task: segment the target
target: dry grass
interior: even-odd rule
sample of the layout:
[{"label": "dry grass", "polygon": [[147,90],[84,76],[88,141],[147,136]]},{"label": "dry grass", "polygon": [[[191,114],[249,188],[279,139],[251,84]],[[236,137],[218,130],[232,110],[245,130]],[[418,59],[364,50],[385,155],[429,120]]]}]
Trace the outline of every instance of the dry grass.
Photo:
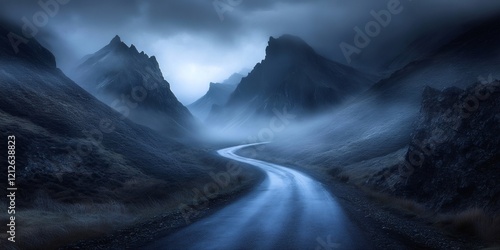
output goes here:
[{"label": "dry grass", "polygon": [[469,208],[471,209],[452,214],[439,215],[436,220],[436,224],[440,227],[445,229],[453,233],[460,235],[475,237],[487,243],[500,244],[500,215],[490,215],[480,208]]},{"label": "dry grass", "polygon": [[[134,223],[137,219],[124,205],[116,202],[111,202],[104,204],[62,204],[40,195],[35,201],[36,208],[21,210],[16,211],[17,224],[16,229],[17,234],[16,239],[17,246],[23,249],[55,249],[64,245],[83,239],[95,237]],[[3,215],[0,219],[2,224],[8,220]]]},{"label": "dry grass", "polygon": [[[18,210],[15,217],[19,219],[16,228],[16,244],[22,249],[55,249],[78,241],[102,236],[124,228],[130,227],[161,214],[176,212],[180,203],[189,202],[193,195],[187,191],[181,191],[173,194],[171,199],[160,201],[147,200],[143,203],[139,204],[131,204],[125,205],[118,202],[111,202],[103,204],[63,204],[46,197],[38,198],[36,202],[36,208],[27,210]],[[3,215],[0,219],[1,224],[7,224],[7,218]]]},{"label": "dry grass", "polygon": [[389,207],[408,214],[423,217],[427,217],[430,213],[425,207],[425,206],[413,200],[409,199],[401,198],[393,196],[383,193],[374,191],[369,189],[365,187],[360,187],[360,189],[367,193],[369,197],[382,204]]},{"label": "dry grass", "polygon": [[498,246],[500,245],[500,215],[490,215],[480,208],[472,208],[455,213],[441,214],[443,213],[436,213],[425,208],[425,206],[413,200],[396,197],[380,192],[376,192],[365,187],[358,187],[362,190],[367,193],[369,197],[382,204],[389,207],[408,214],[422,218],[426,218],[433,222],[438,227],[454,235],[469,237],[478,239],[488,244],[492,244]]},{"label": "dry grass", "polygon": [[[114,201],[110,201],[106,203],[86,203],[66,204],[51,199],[48,195],[38,194],[31,209],[20,209],[16,211],[16,233],[16,245],[22,249],[55,249],[78,241],[102,236],[124,228],[131,227],[139,223],[149,220],[155,216],[178,212],[179,204],[192,204],[194,195],[192,188],[203,190],[204,185],[197,183],[186,183],[185,188],[171,193],[167,199],[161,200],[146,199],[140,203],[130,204]],[[211,197],[207,197],[209,201],[237,191],[253,182],[252,178],[244,175],[238,175],[231,179],[230,185],[222,189],[215,195]],[[5,213],[0,216],[0,224],[8,224],[8,219]],[[0,239],[6,239],[7,234],[0,234]],[[204,184],[214,182],[208,178]],[[0,207],[8,207],[5,203],[0,203]]]}]

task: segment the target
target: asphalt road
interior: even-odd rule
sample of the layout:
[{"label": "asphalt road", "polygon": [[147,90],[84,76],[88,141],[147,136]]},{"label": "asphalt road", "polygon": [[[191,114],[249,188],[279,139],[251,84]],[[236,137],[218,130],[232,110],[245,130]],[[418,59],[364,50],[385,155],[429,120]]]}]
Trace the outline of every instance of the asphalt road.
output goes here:
[{"label": "asphalt road", "polygon": [[258,160],[242,157],[235,154],[236,151],[250,145],[242,145],[217,151],[223,157],[249,164],[261,169],[268,175],[263,182],[248,194],[213,214],[163,238],[157,240],[143,249],[226,249],[230,250],[243,249],[343,249],[371,249],[370,245],[365,241],[359,229],[350,222],[335,199],[321,184],[301,172],[278,165]]}]

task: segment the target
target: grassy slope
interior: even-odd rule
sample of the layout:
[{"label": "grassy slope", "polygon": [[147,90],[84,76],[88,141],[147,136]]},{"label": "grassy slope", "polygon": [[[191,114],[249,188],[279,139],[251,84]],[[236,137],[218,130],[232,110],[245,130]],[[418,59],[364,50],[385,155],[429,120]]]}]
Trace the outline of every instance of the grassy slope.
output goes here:
[{"label": "grassy slope", "polygon": [[[34,40],[20,46],[20,53],[12,53],[7,36],[9,30],[0,25],[0,127],[1,139],[11,134],[16,136],[16,169],[17,185],[20,189],[17,195],[18,236],[19,247],[37,249],[59,246],[77,240],[95,236],[128,226],[158,211],[177,210],[179,204],[192,202],[194,193],[188,191],[202,183],[214,182],[208,173],[224,171],[227,163],[214,155],[177,142],[168,135],[161,135],[151,130],[131,122],[84,91],[57,69],[52,55]],[[229,192],[250,179],[244,172],[230,180],[237,185],[229,185],[223,192]],[[4,245],[7,234],[0,234],[0,244]],[[6,213],[0,216],[0,224],[6,223]],[[6,160],[6,151],[2,150],[0,157]],[[0,177],[4,181],[7,175],[3,170]],[[1,188],[0,195],[5,198],[5,188]],[[110,122],[112,126],[102,126],[103,122]],[[2,208],[7,205],[1,201]]]}]

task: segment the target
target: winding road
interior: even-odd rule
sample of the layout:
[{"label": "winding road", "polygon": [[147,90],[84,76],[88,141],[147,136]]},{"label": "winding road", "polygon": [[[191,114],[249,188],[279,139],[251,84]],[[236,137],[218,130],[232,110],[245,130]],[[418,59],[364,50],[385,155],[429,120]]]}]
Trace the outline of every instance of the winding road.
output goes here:
[{"label": "winding road", "polygon": [[217,151],[223,157],[252,165],[261,169],[267,174],[266,179],[248,194],[213,214],[150,244],[143,249],[226,249],[230,250],[243,249],[311,249],[315,250],[326,249],[370,249],[359,229],[349,221],[336,201],[326,189],[318,182],[298,171],[275,164],[236,155],[235,151],[252,145],[242,145]]}]

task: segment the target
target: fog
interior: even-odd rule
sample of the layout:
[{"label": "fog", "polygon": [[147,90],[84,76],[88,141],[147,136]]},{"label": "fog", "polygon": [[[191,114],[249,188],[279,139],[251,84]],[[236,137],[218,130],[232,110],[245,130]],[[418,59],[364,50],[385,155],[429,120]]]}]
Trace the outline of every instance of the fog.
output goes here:
[{"label": "fog", "polygon": [[[396,3],[400,11],[392,16],[390,21],[359,54],[354,55],[348,61],[339,46],[342,42],[354,45],[355,27],[362,29],[374,18],[373,14],[388,10],[396,1],[283,1],[244,1],[222,14],[209,2],[191,1],[153,1],[143,2],[131,1],[81,2],[73,1],[60,6],[44,27],[38,27],[34,37],[54,53],[59,67],[68,72],[86,55],[101,49],[118,33],[126,44],[134,44],[138,49],[158,59],[163,75],[180,101],[187,105],[206,93],[210,82],[221,82],[232,74],[246,68],[251,69],[265,56],[265,49],[269,37],[289,33],[301,37],[320,54],[330,59],[381,77],[387,77],[381,69],[392,63],[392,71],[447,43],[463,31],[462,27],[472,21],[500,13],[500,1],[454,1],[450,0],[430,1],[401,1]],[[422,90],[427,85],[440,89],[452,86],[464,87],[474,83],[478,77],[494,74],[496,64],[461,61],[456,58],[449,58],[441,63],[429,64],[386,85],[408,86],[403,89],[370,89],[353,99],[319,114],[290,113],[290,116],[254,114],[240,119],[237,111],[231,122],[220,124],[215,117],[210,121],[193,121],[198,125],[203,122],[202,139],[209,142],[241,144],[268,141],[291,154],[303,154],[307,159],[326,157],[334,164],[344,165],[388,154],[407,146],[413,123],[418,117]],[[2,2],[1,17],[26,26],[25,17],[32,17],[45,9],[31,1]],[[154,111],[145,110],[136,120],[141,124],[160,131],[164,123],[176,123],[167,119],[159,119]],[[322,157],[312,152],[322,152]]]},{"label": "fog", "polygon": [[[237,144],[243,144],[261,142],[271,142],[270,147],[278,149],[283,153],[294,155],[302,155],[304,160],[320,160],[327,156],[331,165],[345,165],[385,155],[407,146],[414,123],[417,118],[420,108],[420,103],[408,103],[404,102],[387,104],[381,103],[375,98],[369,98],[365,100],[354,100],[320,114],[305,117],[301,114],[289,113],[290,120],[286,120],[279,116],[258,117],[245,121],[245,126],[231,127],[215,126],[205,130],[205,139],[215,141]],[[323,155],[318,155],[320,151]]]}]

